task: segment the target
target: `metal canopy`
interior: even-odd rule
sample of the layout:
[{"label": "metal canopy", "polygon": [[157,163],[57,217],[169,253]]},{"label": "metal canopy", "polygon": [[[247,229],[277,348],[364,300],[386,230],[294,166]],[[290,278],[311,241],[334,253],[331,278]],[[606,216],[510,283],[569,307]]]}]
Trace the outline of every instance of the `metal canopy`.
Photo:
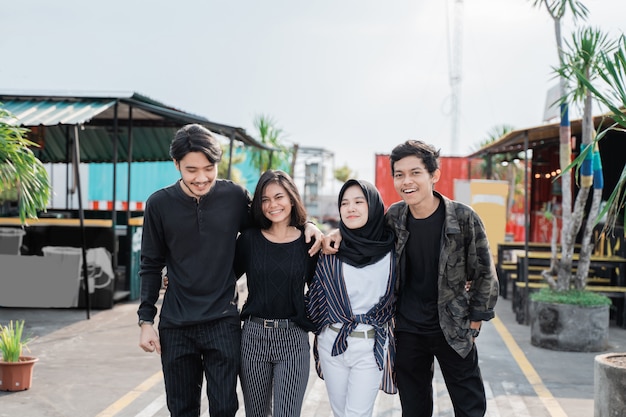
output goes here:
[{"label": "metal canopy", "polygon": [[[132,143],[132,153],[131,158],[132,162],[151,161],[170,161],[169,146],[176,131],[185,124],[196,123],[203,125],[213,132],[246,145],[268,150],[273,150],[248,135],[244,129],[213,122],[203,117],[179,110],[136,93],[88,95],[57,95],[4,93],[0,92],[0,106],[12,113],[15,117],[11,122],[31,129],[30,139],[40,144],[41,148],[34,150],[38,158],[45,163],[69,162],[68,143],[70,125],[81,125],[80,156],[81,162],[108,162],[129,160],[129,144]],[[111,145],[117,136],[117,146]],[[128,139],[132,131],[132,142]],[[117,147],[117,158],[113,153]],[[117,126],[117,135],[113,134]]]},{"label": "metal canopy", "polygon": [[96,115],[104,111],[115,104],[115,100],[98,101],[92,100],[87,100],[74,102],[67,100],[61,101],[41,100],[43,101],[31,100],[22,101],[14,100],[10,100],[3,106],[15,116],[9,123],[28,126],[67,124],[67,125],[82,124],[89,121]]},{"label": "metal canopy", "polygon": [[[507,153],[514,153],[550,144],[558,144],[560,124],[558,123],[542,125],[534,127],[512,131],[503,136],[499,139],[487,145],[467,156],[469,158],[481,157],[488,155]],[[570,121],[571,129],[571,135],[580,138],[582,134],[582,119],[578,119]],[[605,127],[615,122],[610,116],[606,115],[593,117],[595,129],[602,124]]]}]

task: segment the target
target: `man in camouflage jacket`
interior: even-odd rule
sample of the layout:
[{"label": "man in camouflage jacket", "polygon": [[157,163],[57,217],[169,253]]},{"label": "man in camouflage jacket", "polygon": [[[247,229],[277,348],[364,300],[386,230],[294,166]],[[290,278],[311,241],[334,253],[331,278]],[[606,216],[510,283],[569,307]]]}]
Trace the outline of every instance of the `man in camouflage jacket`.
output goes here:
[{"label": "man in camouflage jacket", "polygon": [[[459,332],[458,329],[467,329],[467,321],[487,321],[494,317],[493,309],[496,303],[498,284],[491,260],[489,245],[481,221],[473,210],[467,206],[447,198],[434,191],[435,195],[443,200],[446,212],[446,220],[444,234],[447,238],[442,247],[440,261],[445,263],[460,246],[463,251],[464,240],[468,241],[467,263],[457,262],[444,270],[440,269],[438,279],[439,298],[438,307],[441,327],[448,342],[463,358],[470,352],[474,341],[469,332]],[[387,221],[396,233],[397,238],[395,248],[400,257],[398,259],[400,274],[405,275],[406,259],[401,255],[408,239],[408,232],[405,226],[408,207],[403,201],[392,206],[387,213]],[[473,293],[470,299],[465,292],[465,287],[461,288],[460,284],[465,284],[466,278]],[[396,290],[401,286],[398,280]],[[465,265],[469,268],[466,272]]]},{"label": "man in camouflage jacket", "polygon": [[396,319],[396,339],[397,343],[396,376],[404,417],[431,416],[433,411],[432,382],[435,356],[441,368],[456,416],[485,416],[486,400],[474,339],[478,336],[482,321],[493,319],[498,292],[498,282],[483,222],[470,206],[449,199],[434,191],[434,185],[440,179],[439,151],[423,142],[411,140],[395,147],[390,156],[395,189],[403,200],[391,206],[386,215],[387,222],[396,234],[397,269],[399,278],[396,285],[398,300]]}]

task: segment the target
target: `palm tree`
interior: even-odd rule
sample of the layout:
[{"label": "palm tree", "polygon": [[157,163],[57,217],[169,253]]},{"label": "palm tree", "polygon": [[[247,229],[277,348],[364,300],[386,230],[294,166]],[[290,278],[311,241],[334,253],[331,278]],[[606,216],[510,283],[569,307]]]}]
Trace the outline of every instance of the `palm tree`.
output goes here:
[{"label": "palm tree", "polygon": [[[595,138],[592,110],[592,95],[586,85],[578,80],[576,74],[581,73],[591,80],[596,80],[601,68],[601,51],[610,51],[615,45],[598,29],[584,28],[572,34],[572,41],[567,43],[568,50],[563,52],[563,64],[555,70],[561,80],[568,80],[572,85],[563,97],[561,102],[583,103],[581,153],[578,157],[580,169],[580,187],[577,194],[573,212],[570,218],[570,226],[563,241],[574,242],[585,217],[584,211],[592,185],[594,186],[591,209],[588,214],[582,239],[577,272],[573,284],[574,288],[580,290],[585,289],[593,247],[591,240],[595,220],[598,214],[603,192],[603,177],[599,151]],[[569,252],[560,261],[553,256],[550,270],[544,272],[544,276],[552,288],[561,291],[569,290],[572,285],[571,264],[573,245],[565,249]],[[562,177],[571,177],[568,164]],[[563,261],[568,258],[569,263]],[[552,250],[556,253],[554,245]]]},{"label": "palm tree", "polygon": [[[574,219],[569,215],[572,211],[572,191],[571,174],[561,175],[562,201],[562,210],[563,216],[561,234],[561,260],[557,259],[556,238],[552,239],[552,265],[559,265],[559,271],[567,271],[568,277],[571,270],[575,241],[572,237]],[[578,0],[532,0],[534,7],[540,7],[544,5],[554,22],[555,36],[559,67],[564,67],[566,60],[563,45],[561,30],[561,20],[569,9],[575,20],[580,19],[586,19],[588,12],[587,8]],[[571,129],[569,119],[569,109],[567,100],[563,100],[560,105],[561,115],[559,138],[560,145],[559,150],[560,168],[562,172],[566,172],[571,160]],[[559,76],[559,83],[560,97],[567,97],[567,79],[563,76]]]},{"label": "palm tree", "polygon": [[290,166],[290,160],[291,152],[287,147],[282,144],[282,139],[283,131],[276,126],[276,122],[270,117],[265,115],[258,115],[254,121],[254,125],[257,129],[259,133],[261,143],[266,146],[275,149],[271,151],[255,148],[250,151],[252,157],[251,162],[252,166],[263,172],[269,169],[286,166]]},{"label": "palm tree", "polygon": [[15,194],[18,202],[20,221],[25,224],[26,218],[37,218],[39,210],[45,210],[50,197],[50,186],[48,174],[43,164],[34,154],[30,148],[38,145],[30,141],[26,137],[28,130],[11,124],[11,120],[15,120],[14,116],[5,109],[0,108],[0,196],[5,195]]},{"label": "palm tree", "polygon": [[236,168],[236,165],[244,161],[246,155],[239,153],[241,154],[236,154],[233,152],[234,155],[230,156],[230,148],[227,146],[222,146],[223,156],[221,161],[230,161],[230,174],[229,171],[229,163],[220,163],[218,166],[218,178],[226,178],[231,180],[241,185],[245,185],[245,181],[242,179],[242,175],[240,170]]},{"label": "palm tree", "polygon": [[[508,164],[506,164],[508,156],[504,154],[486,154],[481,158],[482,160],[479,168],[485,178],[499,180],[508,178]],[[490,131],[487,132],[487,137],[474,146],[474,150],[480,149],[500,139],[514,129],[511,125],[503,124],[492,127]]]},{"label": "palm tree", "polygon": [[[616,124],[606,129],[626,129],[626,116],[623,111],[626,106],[626,35],[621,35],[612,51],[604,51],[600,53],[601,67],[599,71],[600,81],[603,87],[597,86],[596,81],[581,71],[576,71],[575,76],[599,101],[608,107]],[[626,166],[624,166],[619,179],[600,216],[607,214],[606,227],[613,230],[617,221],[619,214],[624,208],[626,201]],[[621,223],[626,225],[626,210]]]}]

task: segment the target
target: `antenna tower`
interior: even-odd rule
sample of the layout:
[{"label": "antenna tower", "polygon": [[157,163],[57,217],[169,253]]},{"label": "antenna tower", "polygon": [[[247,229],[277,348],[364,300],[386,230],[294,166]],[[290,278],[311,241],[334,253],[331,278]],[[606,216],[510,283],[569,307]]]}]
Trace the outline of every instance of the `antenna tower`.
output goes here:
[{"label": "antenna tower", "polygon": [[460,99],[461,93],[462,71],[462,49],[463,15],[463,0],[452,0],[453,4],[452,17],[452,28],[448,31],[451,36],[452,40],[449,45],[450,60],[449,79],[451,90],[451,114],[452,118],[451,127],[451,148],[452,153],[458,153],[460,149],[459,142]]}]

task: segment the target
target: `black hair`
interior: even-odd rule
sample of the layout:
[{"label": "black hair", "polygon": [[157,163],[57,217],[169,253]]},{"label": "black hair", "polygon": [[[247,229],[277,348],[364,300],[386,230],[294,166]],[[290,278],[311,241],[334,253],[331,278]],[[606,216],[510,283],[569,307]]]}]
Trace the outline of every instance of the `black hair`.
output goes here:
[{"label": "black hair", "polygon": [[422,160],[428,171],[431,175],[439,168],[439,161],[440,151],[433,146],[419,140],[407,140],[407,141],[395,147],[390,154],[391,173],[393,177],[395,162],[409,156],[415,156]]},{"label": "black hair", "polygon": [[263,229],[268,229],[271,225],[271,221],[264,216],[262,208],[262,199],[264,190],[271,182],[275,182],[285,189],[292,204],[291,216],[290,221],[290,226],[303,226],[307,220],[307,213],[294,181],[287,173],[281,170],[268,170],[261,175],[256,187],[252,202],[251,209],[254,220],[257,225]]},{"label": "black hair", "polygon": [[198,124],[189,124],[184,126],[176,132],[175,136],[170,145],[170,156],[175,161],[181,161],[189,152],[202,152],[212,164],[219,163],[222,157],[222,150],[220,145],[210,130]]}]

